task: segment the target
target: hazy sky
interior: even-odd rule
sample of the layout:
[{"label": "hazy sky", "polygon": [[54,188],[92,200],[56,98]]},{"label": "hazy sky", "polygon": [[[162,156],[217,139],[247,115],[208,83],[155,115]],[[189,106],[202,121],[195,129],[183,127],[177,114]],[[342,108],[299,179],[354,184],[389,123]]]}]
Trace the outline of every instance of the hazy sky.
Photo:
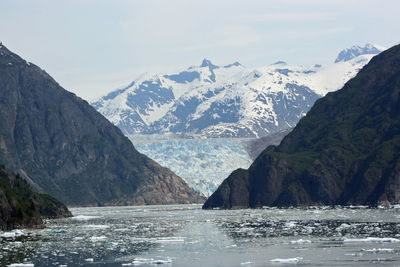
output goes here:
[{"label": "hazy sky", "polygon": [[216,0],[179,1],[161,0],[111,0],[107,1],[97,0],[0,0],[0,39],[9,49],[46,70],[51,75],[65,88],[88,100],[98,97],[116,88],[126,85],[144,72],[171,73],[192,65],[199,65],[203,58],[209,58],[214,64],[224,65],[237,61],[249,67],[268,65],[279,60],[301,65],[326,64],[333,62],[339,51],[355,44],[362,45],[368,42],[389,47],[399,42],[400,8],[400,0],[275,0],[252,1]]}]

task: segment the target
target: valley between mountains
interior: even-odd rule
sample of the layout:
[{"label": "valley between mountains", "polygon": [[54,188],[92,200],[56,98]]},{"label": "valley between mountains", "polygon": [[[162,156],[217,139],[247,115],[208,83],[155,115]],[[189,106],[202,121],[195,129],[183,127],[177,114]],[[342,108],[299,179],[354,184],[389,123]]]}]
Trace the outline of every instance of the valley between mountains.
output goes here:
[{"label": "valley between mountains", "polygon": [[62,88],[47,72],[7,49],[4,45],[0,46],[0,78],[1,96],[0,155],[2,178],[0,194],[2,201],[2,229],[40,225],[43,218],[71,216],[66,207],[53,197],[70,206],[136,205],[202,203],[210,196],[203,208],[244,208],[248,207],[329,204],[366,204],[373,205],[383,202],[394,203],[399,202],[398,139],[398,45],[388,50],[368,44],[363,47],[355,46],[341,51],[332,65],[295,66],[281,61],[261,68],[247,68],[237,62],[220,67],[206,59],[198,66],[192,66],[176,74],[144,74],[124,88],[116,90],[90,104]]},{"label": "valley between mountains", "polygon": [[228,175],[237,168],[247,169],[258,155],[269,145],[278,145],[283,138],[311,108],[315,101],[329,92],[338,90],[362,68],[375,55],[382,51],[382,47],[368,44],[363,47],[357,46],[342,50],[336,57],[332,56],[332,64],[324,66],[317,64],[309,67],[292,65],[281,61],[260,68],[248,68],[237,62],[223,66],[214,65],[210,60],[204,59],[200,65],[188,67],[175,74],[145,73],[123,88],[115,90],[91,103],[94,107],[127,135],[138,150],[175,172],[187,182],[192,188],[206,196],[211,195]]}]

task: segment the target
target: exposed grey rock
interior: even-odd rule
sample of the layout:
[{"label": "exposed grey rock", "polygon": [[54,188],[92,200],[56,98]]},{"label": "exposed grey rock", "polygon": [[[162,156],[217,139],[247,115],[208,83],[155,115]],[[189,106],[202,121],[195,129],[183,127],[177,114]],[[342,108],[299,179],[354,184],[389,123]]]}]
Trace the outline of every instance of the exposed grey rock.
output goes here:
[{"label": "exposed grey rock", "polygon": [[119,130],[85,101],[65,90],[49,75],[34,64],[28,63],[2,45],[0,51],[0,126],[0,161],[8,168],[32,181],[37,189],[49,194],[69,205],[88,205],[165,204],[201,202],[203,199],[189,187],[183,180],[168,169],[162,167],[152,160],[136,151],[130,141]]}]

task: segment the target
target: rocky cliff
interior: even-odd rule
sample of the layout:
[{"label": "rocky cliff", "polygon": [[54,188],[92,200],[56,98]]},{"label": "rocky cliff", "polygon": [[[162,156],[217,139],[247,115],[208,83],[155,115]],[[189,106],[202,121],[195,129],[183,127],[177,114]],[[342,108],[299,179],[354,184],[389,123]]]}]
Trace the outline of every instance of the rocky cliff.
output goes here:
[{"label": "rocky cliff", "polygon": [[270,206],[355,204],[374,205],[381,203],[400,203],[400,44],[375,57],[352,79],[339,91],[327,94],[324,98],[318,100],[309,112],[283,140],[279,146],[271,146],[262,152],[248,170],[238,170],[232,173],[206,202],[202,208],[229,208]]},{"label": "rocky cliff", "polygon": [[13,174],[0,165],[0,230],[8,230],[16,228],[26,228],[43,227],[43,218],[59,218],[72,216],[66,206],[49,195],[41,194],[34,192],[25,180]]},{"label": "rocky cliff", "polygon": [[19,174],[31,184],[36,190],[50,194],[68,205],[88,205],[163,204],[201,202],[203,199],[191,189],[187,185],[182,179],[169,170],[162,167],[152,160],[136,151],[130,141],[113,125],[85,101],[65,90],[43,70],[37,66],[24,60],[7,49],[4,45],[0,45],[0,117],[0,160],[6,167]]}]

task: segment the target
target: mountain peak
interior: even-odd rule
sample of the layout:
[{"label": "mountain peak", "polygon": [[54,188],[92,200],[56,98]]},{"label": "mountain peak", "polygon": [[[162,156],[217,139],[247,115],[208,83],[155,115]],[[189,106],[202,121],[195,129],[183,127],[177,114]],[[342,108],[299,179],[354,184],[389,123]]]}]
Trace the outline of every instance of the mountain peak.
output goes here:
[{"label": "mountain peak", "polygon": [[272,64],[273,65],[284,65],[288,64],[284,61],[278,61]]},{"label": "mountain peak", "polygon": [[352,59],[361,55],[370,54],[378,54],[384,50],[386,49],[382,47],[377,45],[373,45],[368,43],[363,47],[354,45],[350,48],[345,49],[341,51],[335,61],[335,63],[348,61]]},{"label": "mountain peak", "polygon": [[237,61],[236,62],[229,64],[223,67],[225,68],[229,68],[235,66],[244,66],[242,64]]},{"label": "mountain peak", "polygon": [[203,59],[201,66],[202,67],[212,67],[216,68],[217,66],[213,64],[212,64],[211,60],[204,58],[206,59]]}]

